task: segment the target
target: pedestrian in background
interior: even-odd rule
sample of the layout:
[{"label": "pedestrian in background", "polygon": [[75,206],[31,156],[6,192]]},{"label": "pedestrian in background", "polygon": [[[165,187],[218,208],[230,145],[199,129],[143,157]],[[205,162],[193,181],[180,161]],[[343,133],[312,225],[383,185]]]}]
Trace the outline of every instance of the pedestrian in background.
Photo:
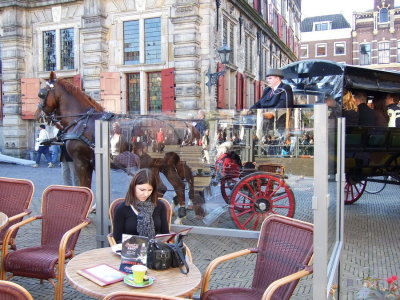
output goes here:
[{"label": "pedestrian in background", "polygon": [[[59,158],[60,154],[60,145],[56,144],[51,144],[50,149],[52,159],[52,163],[55,167],[60,162]],[[56,139],[59,131],[60,130],[56,127],[54,127],[53,130],[53,138]]]},{"label": "pedestrian in background", "polygon": [[399,98],[400,98],[398,94],[387,94],[385,100],[386,100],[387,110],[389,116],[389,120],[388,127],[395,127],[400,128],[400,113]]},{"label": "pedestrian in background", "polygon": [[72,159],[69,155],[67,151],[66,146],[64,143],[61,147],[61,152],[60,159],[62,167],[62,173],[63,181],[64,185],[73,186],[79,186],[79,181],[74,164],[73,160]]},{"label": "pedestrian in background", "polygon": [[39,135],[40,136],[36,139],[35,148],[36,152],[37,150],[37,155],[36,162],[32,167],[36,168],[39,167],[42,153],[44,155],[48,163],[48,167],[51,168],[54,166],[52,162],[52,160],[49,149],[49,145],[42,145],[42,143],[48,140],[49,140],[49,136],[46,130],[46,126],[42,124],[38,127],[40,128]]}]

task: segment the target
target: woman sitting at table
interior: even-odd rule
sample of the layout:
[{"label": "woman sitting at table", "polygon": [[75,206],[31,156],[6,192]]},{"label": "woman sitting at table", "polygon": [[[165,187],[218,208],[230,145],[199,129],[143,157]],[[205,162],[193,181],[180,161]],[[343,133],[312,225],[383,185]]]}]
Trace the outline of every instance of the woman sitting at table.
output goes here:
[{"label": "woman sitting at table", "polygon": [[121,203],[116,209],[113,227],[113,236],[117,243],[121,243],[122,238],[122,234],[137,235],[153,238],[157,234],[162,234],[169,233],[169,226],[167,218],[167,211],[163,203],[158,198],[156,177],[150,169],[141,169],[136,173],[131,182],[125,198],[125,202]]}]

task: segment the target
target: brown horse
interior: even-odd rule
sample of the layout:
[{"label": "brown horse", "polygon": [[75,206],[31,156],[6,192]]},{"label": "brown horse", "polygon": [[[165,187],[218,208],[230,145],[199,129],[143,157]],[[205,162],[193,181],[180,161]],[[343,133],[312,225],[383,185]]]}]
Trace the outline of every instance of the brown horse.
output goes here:
[{"label": "brown horse", "polygon": [[51,72],[45,88],[42,88],[39,92],[39,96],[41,100],[36,116],[40,116],[49,122],[53,122],[60,129],[61,133],[60,137],[65,142],[68,153],[73,160],[80,185],[91,188],[92,177],[94,166],[94,145],[95,120],[99,119],[105,115],[104,108],[93,99],[84,93],[80,89],[63,79],[57,79],[55,73]]}]

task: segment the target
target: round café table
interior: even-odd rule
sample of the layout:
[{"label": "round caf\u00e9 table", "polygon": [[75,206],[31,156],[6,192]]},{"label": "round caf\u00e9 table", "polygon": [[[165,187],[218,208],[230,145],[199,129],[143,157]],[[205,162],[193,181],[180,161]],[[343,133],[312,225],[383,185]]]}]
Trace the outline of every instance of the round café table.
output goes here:
[{"label": "round caf\u00e9 table", "polygon": [[201,282],[201,274],[199,270],[193,263],[189,263],[189,273],[186,275],[181,273],[178,268],[174,268],[162,271],[148,270],[148,275],[155,277],[154,283],[150,286],[142,288],[135,288],[128,285],[122,281],[108,285],[103,287],[80,275],[76,272],[83,269],[101,264],[106,264],[119,269],[121,258],[112,252],[111,247],[106,248],[100,248],[87,251],[76,256],[68,262],[65,270],[66,278],[72,287],[84,294],[98,299],[102,299],[107,295],[113,292],[120,291],[133,291],[183,297],[187,296],[191,297],[193,293],[197,290]]},{"label": "round caf\u00e9 table", "polygon": [[0,229],[4,228],[8,223],[8,216],[2,212],[0,212]]}]

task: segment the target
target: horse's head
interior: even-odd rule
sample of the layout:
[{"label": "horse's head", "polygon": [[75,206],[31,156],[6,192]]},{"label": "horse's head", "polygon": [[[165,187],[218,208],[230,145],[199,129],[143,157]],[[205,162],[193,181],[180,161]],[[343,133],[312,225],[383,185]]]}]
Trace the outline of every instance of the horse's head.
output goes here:
[{"label": "horse's head", "polygon": [[38,95],[40,99],[41,99],[39,104],[38,105],[38,109],[36,113],[36,117],[39,118],[43,118],[46,120],[52,121],[51,117],[55,114],[57,107],[57,103],[55,93],[56,77],[55,72],[51,71],[49,80],[47,81],[46,82],[46,86],[40,89]]}]

